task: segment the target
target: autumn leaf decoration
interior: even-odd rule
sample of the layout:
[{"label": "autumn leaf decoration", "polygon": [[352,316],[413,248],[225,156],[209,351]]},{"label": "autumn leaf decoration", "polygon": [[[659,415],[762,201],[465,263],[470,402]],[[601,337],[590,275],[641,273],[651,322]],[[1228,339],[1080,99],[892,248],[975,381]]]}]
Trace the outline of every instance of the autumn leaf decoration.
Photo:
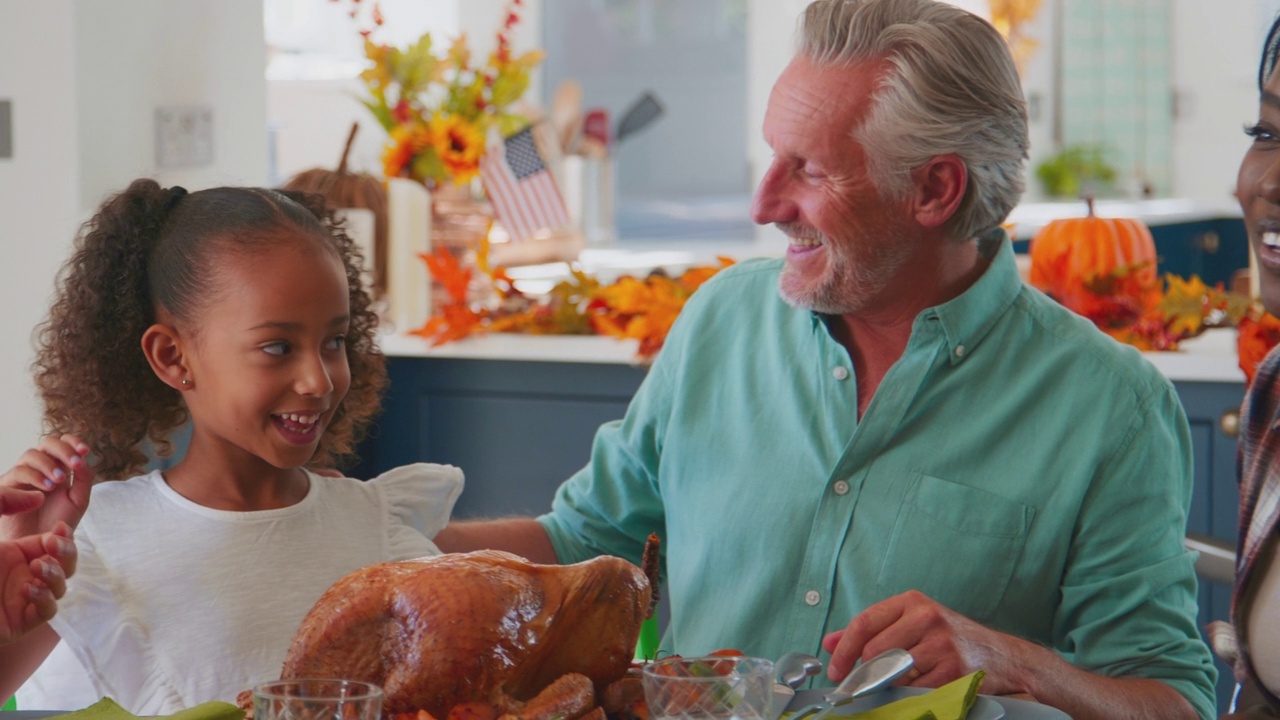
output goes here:
[{"label": "autumn leaf decoration", "polygon": [[456,257],[442,246],[432,254],[420,253],[419,257],[426,263],[430,274],[444,289],[448,298],[438,313],[429,318],[424,325],[411,333],[431,340],[436,345],[463,338],[475,332],[482,319],[480,315],[470,310],[467,301],[468,290],[472,276],[471,269],[462,267]]},{"label": "autumn leaf decoration", "polygon": [[693,267],[674,278],[658,271],[641,278],[625,276],[606,286],[576,267],[571,266],[569,277],[556,284],[543,298],[532,298],[519,291],[503,268],[496,268],[488,274],[498,298],[496,307],[485,307],[468,301],[468,291],[472,278],[471,270],[462,267],[448,251],[439,248],[433,255],[422,255],[431,276],[445,289],[448,300],[420,329],[411,332],[438,345],[485,332],[502,332],[532,334],[597,334],[639,341],[638,356],[642,359],[652,358],[661,348],[672,325],[688,299],[704,282],[733,261],[723,257],[718,258],[718,265]]},{"label": "autumn leaf decoration", "polygon": [[[1249,302],[1244,296],[1226,291],[1219,285],[1211,287],[1194,275],[1187,279],[1169,273],[1154,287],[1131,287],[1138,274],[1121,268],[1115,271],[1116,277],[1093,280],[1085,286],[1098,299],[1084,314],[1112,337],[1146,351],[1175,351],[1181,341],[1195,337],[1212,328],[1236,326],[1248,312]],[[1125,302],[1137,297],[1141,302]]]}]

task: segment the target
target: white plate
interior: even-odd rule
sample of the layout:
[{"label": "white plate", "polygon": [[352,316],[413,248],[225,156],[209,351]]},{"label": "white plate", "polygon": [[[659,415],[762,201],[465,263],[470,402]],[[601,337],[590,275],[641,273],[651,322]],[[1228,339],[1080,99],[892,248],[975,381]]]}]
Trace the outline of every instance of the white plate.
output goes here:
[{"label": "white plate", "polygon": [[[858,699],[833,711],[830,716],[846,716],[880,707],[898,700],[931,692],[929,688],[893,687]],[[1006,717],[1005,708],[992,699],[979,695],[976,699],[965,720],[999,720]],[[787,706],[785,711],[794,712],[812,703],[823,702],[825,693],[833,688],[818,688],[820,689],[798,690]]]}]

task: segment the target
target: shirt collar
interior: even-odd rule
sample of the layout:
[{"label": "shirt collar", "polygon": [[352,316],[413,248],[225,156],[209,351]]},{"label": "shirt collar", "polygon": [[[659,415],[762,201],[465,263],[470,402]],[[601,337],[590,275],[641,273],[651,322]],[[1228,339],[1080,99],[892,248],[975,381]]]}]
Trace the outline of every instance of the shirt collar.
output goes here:
[{"label": "shirt collar", "polygon": [[[941,327],[949,358],[953,365],[962,361],[985,337],[992,327],[1020,293],[1023,283],[1017,268],[1011,241],[1003,229],[998,228],[976,241],[984,258],[990,256],[986,249],[994,247],[994,257],[990,257],[990,265],[977,281],[959,296],[943,304],[926,309],[919,314],[913,324],[912,337],[917,338],[927,323],[936,319]],[[810,312],[813,329],[827,329],[830,317],[817,312]]]},{"label": "shirt collar", "polygon": [[989,266],[974,284],[956,298],[923,311],[917,318],[913,327],[913,336],[920,330],[923,324],[935,317],[939,323],[952,365],[957,364],[970,355],[1020,293],[1023,283],[1017,269],[1011,242],[1003,230],[998,230],[1000,237]]}]

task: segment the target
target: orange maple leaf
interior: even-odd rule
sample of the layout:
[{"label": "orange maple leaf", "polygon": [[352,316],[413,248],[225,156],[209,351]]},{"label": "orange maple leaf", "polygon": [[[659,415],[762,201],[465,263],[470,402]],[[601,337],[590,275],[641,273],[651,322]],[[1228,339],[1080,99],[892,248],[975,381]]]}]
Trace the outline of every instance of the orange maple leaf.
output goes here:
[{"label": "orange maple leaf", "polygon": [[720,257],[718,266],[693,267],[674,279],[657,272],[641,279],[625,275],[606,287],[577,268],[571,268],[569,278],[557,284],[544,298],[535,301],[521,293],[503,268],[496,268],[488,274],[502,301],[498,308],[473,308],[468,299],[471,271],[462,267],[454,256],[441,248],[432,254],[422,256],[432,277],[445,288],[450,300],[420,328],[411,333],[431,340],[436,345],[486,331],[537,334],[577,334],[590,333],[637,340],[639,357],[648,359],[659,350],[689,296],[715,273],[733,263],[732,259]]},{"label": "orange maple leaf", "polygon": [[419,257],[426,263],[429,273],[445,290],[452,301],[465,303],[467,299],[467,292],[471,283],[472,273],[469,268],[463,268],[456,257],[444,247],[438,247],[432,254],[420,253]]}]

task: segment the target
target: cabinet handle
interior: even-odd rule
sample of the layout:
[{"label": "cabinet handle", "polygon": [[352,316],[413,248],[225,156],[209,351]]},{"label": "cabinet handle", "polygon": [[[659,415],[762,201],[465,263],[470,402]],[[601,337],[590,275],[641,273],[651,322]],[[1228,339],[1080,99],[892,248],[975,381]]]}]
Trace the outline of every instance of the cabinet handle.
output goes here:
[{"label": "cabinet handle", "polygon": [[1230,409],[1221,414],[1219,420],[1219,427],[1222,433],[1226,436],[1233,439],[1239,437],[1240,423],[1240,416],[1239,409]]},{"label": "cabinet handle", "polygon": [[1219,235],[1214,231],[1208,231],[1196,237],[1194,243],[1197,248],[1207,254],[1214,254],[1218,252],[1221,242]]}]

